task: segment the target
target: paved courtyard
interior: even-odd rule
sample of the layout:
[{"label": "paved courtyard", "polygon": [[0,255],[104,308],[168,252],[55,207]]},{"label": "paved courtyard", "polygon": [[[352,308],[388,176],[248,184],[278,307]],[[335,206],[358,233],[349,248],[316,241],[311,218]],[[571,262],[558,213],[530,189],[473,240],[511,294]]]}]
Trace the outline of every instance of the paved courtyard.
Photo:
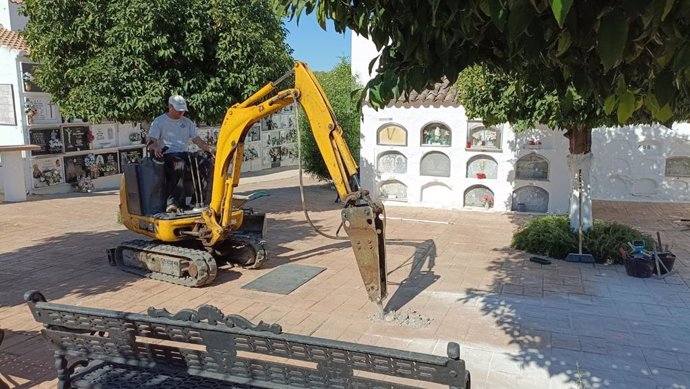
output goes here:
[{"label": "paved courtyard", "polygon": [[[476,388],[690,388],[690,232],[676,220],[690,217],[690,204],[669,204],[594,202],[595,217],[627,223],[651,233],[659,232],[678,257],[676,274],[662,280],[628,278],[623,267],[555,262],[551,265],[539,265],[528,261],[529,255],[509,248],[512,233],[528,217],[481,212],[436,210],[396,206],[387,207],[389,295],[385,309],[429,320],[421,329],[376,319],[377,307],[367,300],[349,243],[329,240],[312,231],[301,213],[297,178],[293,170],[269,176],[248,178],[239,190],[268,189],[271,196],[254,201],[253,207],[269,212],[268,247],[271,259],[261,271],[222,267],[214,284],[197,290],[141,278],[109,267],[104,250],[120,242],[138,237],[117,223],[118,195],[114,192],[35,197],[29,202],[0,204],[0,326],[7,334],[0,348],[0,378],[9,388],[56,387],[52,355],[21,297],[26,290],[37,289],[54,302],[145,313],[149,305],[174,311],[207,303],[218,306],[225,313],[238,313],[254,321],[278,322],[288,332],[445,355],[447,341],[459,342]],[[271,294],[240,288],[285,263],[310,264],[328,269],[289,295]],[[314,223],[332,233],[339,223],[338,205],[333,203],[336,194],[326,186],[310,181],[306,194]]]}]

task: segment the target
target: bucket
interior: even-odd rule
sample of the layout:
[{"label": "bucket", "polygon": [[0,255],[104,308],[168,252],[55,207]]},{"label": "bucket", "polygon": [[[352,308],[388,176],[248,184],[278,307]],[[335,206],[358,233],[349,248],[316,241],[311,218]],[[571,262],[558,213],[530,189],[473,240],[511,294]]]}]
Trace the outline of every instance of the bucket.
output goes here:
[{"label": "bucket", "polygon": [[640,278],[649,278],[653,274],[654,266],[655,266],[653,261],[637,256],[628,256],[625,260],[624,264],[625,264],[626,273],[630,276]]},{"label": "bucket", "polygon": [[658,274],[662,275],[673,270],[673,266],[675,265],[676,256],[670,252],[662,252],[657,254],[664,266],[661,266],[660,272],[658,272],[656,262],[654,262],[654,268],[653,270],[654,274]]}]

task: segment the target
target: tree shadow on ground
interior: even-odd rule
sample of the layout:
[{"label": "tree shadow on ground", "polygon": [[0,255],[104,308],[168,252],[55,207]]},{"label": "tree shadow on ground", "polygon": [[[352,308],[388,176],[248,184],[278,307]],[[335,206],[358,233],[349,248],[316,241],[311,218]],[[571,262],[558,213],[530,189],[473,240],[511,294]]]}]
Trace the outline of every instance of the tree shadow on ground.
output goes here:
[{"label": "tree shadow on ground", "polygon": [[[5,341],[0,342],[0,389],[22,389],[34,387],[40,382],[48,381],[55,378],[55,371],[53,354],[39,332],[5,330]],[[31,349],[32,353],[26,354],[21,351]]]},{"label": "tree shadow on ground", "polygon": [[[675,283],[651,279],[644,280],[627,276],[623,267],[567,262],[553,259],[551,265],[543,265],[529,261],[530,254],[507,247],[500,247],[493,250],[497,253],[485,269],[493,275],[489,285],[482,288],[467,288],[459,301],[466,305],[478,307],[486,318],[490,318],[498,329],[496,337],[501,333],[507,335],[508,345],[500,345],[505,351],[502,356],[518,366],[521,372],[539,370],[548,373],[549,381],[576,388],[623,387],[686,387],[690,381],[690,373],[683,371],[683,358],[674,354],[690,350],[690,341],[686,335],[690,329],[690,324],[673,318],[678,302],[690,297],[690,289],[682,281]],[[522,225],[530,218],[523,215],[508,215],[513,226]],[[468,342],[478,341],[467,337]],[[527,376],[533,373],[520,373]]]}]

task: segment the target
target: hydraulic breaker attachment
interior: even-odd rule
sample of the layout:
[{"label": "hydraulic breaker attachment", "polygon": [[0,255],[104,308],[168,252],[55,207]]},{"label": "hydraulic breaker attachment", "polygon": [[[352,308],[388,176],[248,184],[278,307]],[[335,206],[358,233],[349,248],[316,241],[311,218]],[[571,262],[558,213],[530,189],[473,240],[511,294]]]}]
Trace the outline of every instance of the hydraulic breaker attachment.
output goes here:
[{"label": "hydraulic breaker attachment", "polygon": [[377,201],[368,201],[368,204],[344,208],[342,212],[343,225],[352,245],[361,276],[370,300],[380,305],[387,296],[385,241],[385,215],[383,204]]}]

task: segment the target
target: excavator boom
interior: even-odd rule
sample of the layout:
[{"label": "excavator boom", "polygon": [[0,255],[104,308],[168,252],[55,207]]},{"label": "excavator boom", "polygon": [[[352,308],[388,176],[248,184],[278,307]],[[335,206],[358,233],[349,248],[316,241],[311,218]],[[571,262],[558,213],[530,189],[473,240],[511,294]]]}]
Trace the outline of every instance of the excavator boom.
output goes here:
[{"label": "excavator boom", "polygon": [[[359,187],[359,169],[345,141],[342,128],[338,124],[329,101],[313,73],[304,63],[296,62],[292,70],[275,82],[269,83],[243,102],[228,109],[219,134],[214,171],[213,186],[209,207],[202,213],[204,224],[201,234],[204,245],[211,246],[223,240],[242,224],[242,215],[233,205],[233,190],[239,183],[245,138],[252,125],[263,118],[293,103],[299,103],[307,116],[314,138],[338,193],[345,206],[341,213],[343,226],[351,242],[362,278],[370,300],[380,303],[386,298],[385,233],[385,211],[382,203],[371,199],[368,192]],[[276,91],[276,85],[294,75],[294,88]]]}]

